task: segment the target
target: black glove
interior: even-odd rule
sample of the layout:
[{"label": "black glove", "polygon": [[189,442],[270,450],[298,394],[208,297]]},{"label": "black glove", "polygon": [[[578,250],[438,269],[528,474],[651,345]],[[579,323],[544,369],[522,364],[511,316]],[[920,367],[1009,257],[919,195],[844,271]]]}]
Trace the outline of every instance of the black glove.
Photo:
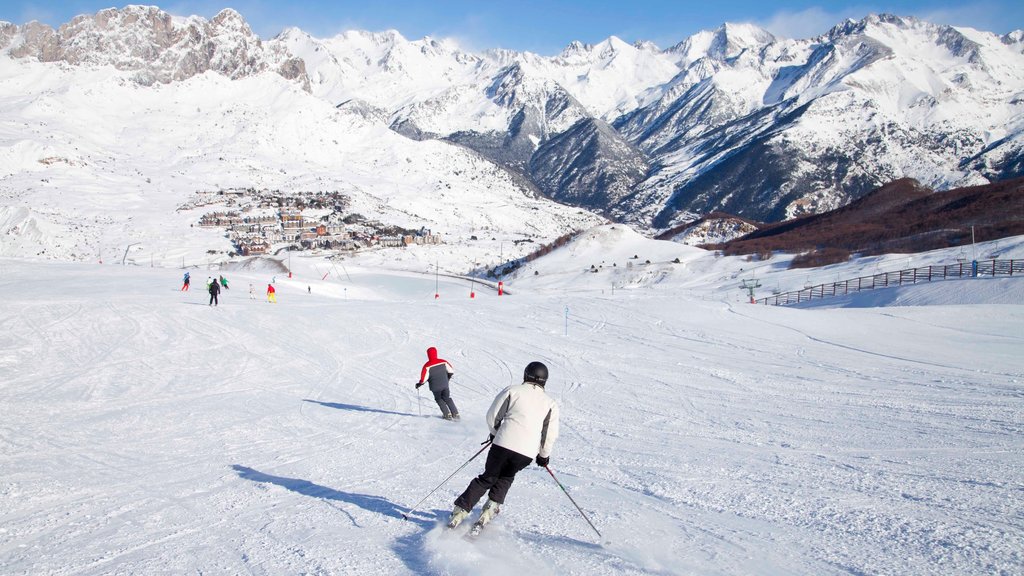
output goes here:
[{"label": "black glove", "polygon": [[480,443],[483,445],[488,444],[493,442],[494,436],[493,434],[489,434],[489,438],[484,442]]},{"label": "black glove", "polygon": [[539,453],[536,457],[536,464],[541,467],[545,467],[549,464],[550,457],[546,457],[540,456]]},{"label": "black glove", "polygon": [[424,385],[424,382],[419,382],[415,384],[415,388],[418,389]]}]

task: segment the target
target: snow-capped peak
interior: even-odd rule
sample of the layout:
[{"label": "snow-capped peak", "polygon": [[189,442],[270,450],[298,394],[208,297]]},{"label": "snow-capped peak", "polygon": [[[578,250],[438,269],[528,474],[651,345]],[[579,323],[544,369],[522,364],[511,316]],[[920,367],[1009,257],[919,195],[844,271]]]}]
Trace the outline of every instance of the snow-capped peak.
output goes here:
[{"label": "snow-capped peak", "polygon": [[112,66],[119,70],[130,72],[133,80],[144,85],[184,80],[207,71],[215,71],[231,78],[238,78],[275,70],[286,78],[298,80],[304,87],[307,83],[303,65],[281,51],[266,48],[239,12],[225,8],[209,21],[197,16],[176,17],[154,6],[129,5],[122,9],[108,8],[91,15],[79,15],[56,30],[33,22],[14,29],[5,26],[0,33],[0,48],[9,48],[8,53],[15,58],[33,58],[43,62],[60,61],[75,65],[96,66]]},{"label": "snow-capped peak", "polygon": [[723,60],[734,58],[747,50],[757,51],[777,40],[770,32],[755,25],[746,23],[725,23],[716,29],[700,31],[668,50],[668,52],[681,55],[686,63],[690,63],[704,57],[708,57],[717,60]]},{"label": "snow-capped peak", "polygon": [[222,30],[229,30],[247,36],[252,36],[254,35],[249,25],[242,15],[233,9],[226,8],[222,10],[211,19],[212,24]]},{"label": "snow-capped peak", "polygon": [[1003,36],[1000,40],[1005,44],[1014,47],[1019,51],[1024,52],[1024,30],[1017,29]]},{"label": "snow-capped peak", "polygon": [[596,44],[587,44],[577,41],[570,43],[554,60],[569,65],[576,65],[586,62],[593,63],[613,59],[622,54],[631,54],[639,50],[640,46],[630,44],[613,35]]},{"label": "snow-capped peak", "polygon": [[590,52],[593,47],[578,40],[574,40],[568,45],[566,47],[557,57],[564,59],[569,59],[584,56]]},{"label": "snow-capped peak", "polygon": [[646,40],[639,40],[633,43],[633,47],[639,50],[647,51],[652,52],[659,52],[662,50],[654,42]]}]

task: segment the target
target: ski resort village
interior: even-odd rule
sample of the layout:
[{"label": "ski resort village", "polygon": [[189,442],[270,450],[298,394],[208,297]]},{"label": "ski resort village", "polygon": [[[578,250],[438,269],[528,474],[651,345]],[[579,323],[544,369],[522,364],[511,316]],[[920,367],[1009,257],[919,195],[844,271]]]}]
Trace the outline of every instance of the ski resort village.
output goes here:
[{"label": "ski resort village", "polygon": [[[90,1],[31,5],[27,0],[0,6],[0,576],[210,575],[565,576],[676,575],[1023,575],[1024,571],[1024,37],[1017,4],[908,3],[811,11],[799,5],[648,3],[434,4],[252,3],[194,14],[196,4],[109,7]],[[548,25],[558,47],[539,45]]]},{"label": "ski resort village", "polygon": [[[192,202],[178,208],[179,211],[207,210],[199,220],[198,225],[205,228],[224,229],[235,248],[235,255],[250,256],[275,252],[285,247],[289,249],[343,252],[374,246],[393,247],[441,243],[441,238],[424,228],[409,230],[367,222],[358,214],[346,214],[347,198],[339,193],[296,193],[285,195],[279,191],[231,189],[199,194]],[[210,207],[222,208],[211,212]]]}]

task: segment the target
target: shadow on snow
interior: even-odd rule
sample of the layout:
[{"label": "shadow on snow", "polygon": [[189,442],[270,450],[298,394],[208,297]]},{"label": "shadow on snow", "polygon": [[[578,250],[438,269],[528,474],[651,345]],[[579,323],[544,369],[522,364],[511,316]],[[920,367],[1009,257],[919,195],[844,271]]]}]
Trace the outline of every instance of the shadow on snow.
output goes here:
[{"label": "shadow on snow", "polygon": [[[232,466],[241,478],[255,482],[274,484],[300,494],[316,498],[345,502],[358,506],[368,511],[396,518],[402,518],[403,511],[395,504],[386,499],[379,496],[340,491],[305,480],[269,475],[241,465],[236,464]],[[433,523],[425,522],[416,522],[424,527],[429,527]]]},{"label": "shadow on snow", "polygon": [[327,407],[336,409],[387,414],[403,416],[417,416],[416,414],[384,410],[355,405],[338,403],[315,401],[317,400],[304,399],[304,401],[321,405]]},{"label": "shadow on snow", "polygon": [[[405,510],[385,498],[378,496],[340,491],[305,480],[270,475],[235,463],[232,468],[243,479],[260,483],[273,484],[303,495],[321,499],[337,501],[353,504],[368,511],[400,519]],[[432,570],[426,561],[423,549],[423,532],[414,532],[408,535],[397,538],[394,547],[395,552],[412,572],[420,574],[429,574]],[[408,521],[425,530],[435,527],[437,522],[410,515]],[[439,516],[444,511],[436,510],[434,516]],[[349,515],[355,525],[355,520]]]}]

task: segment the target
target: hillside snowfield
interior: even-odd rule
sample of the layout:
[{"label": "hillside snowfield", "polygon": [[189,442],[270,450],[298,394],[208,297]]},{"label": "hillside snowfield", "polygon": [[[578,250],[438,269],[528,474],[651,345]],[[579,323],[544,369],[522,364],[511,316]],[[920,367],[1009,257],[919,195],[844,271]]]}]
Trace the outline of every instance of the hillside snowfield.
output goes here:
[{"label": "hillside snowfield", "polygon": [[[1020,493],[1024,488],[1024,279],[977,278],[866,293],[813,310],[747,305],[739,280],[756,275],[767,289],[954,260],[960,249],[866,259],[820,270],[787,271],[784,260],[753,263],[642,237],[620,225],[596,229],[505,279],[512,294],[500,297],[490,288],[427,272],[426,262],[447,270],[466,257],[447,247],[371,252],[333,267],[316,258],[294,258],[292,278],[257,260],[243,269],[193,269],[193,291],[180,292],[181,269],[0,259],[0,407],[0,572],[7,574],[213,573],[422,574],[1014,574],[1024,570]],[[438,526],[454,498],[482,468],[481,458],[467,465],[404,522],[402,515],[479,450],[486,433],[482,414],[500,388],[518,382],[524,365],[539,359],[552,369],[548,390],[562,405],[562,430],[550,467],[601,532],[596,535],[545,471],[534,466],[520,473],[501,514],[475,544]],[[453,396],[464,418],[456,424],[436,418],[436,406],[412,387],[430,345],[454,364]],[[222,273],[232,285],[217,308],[208,307],[202,279]],[[1024,258],[1024,237],[976,247],[977,253]],[[276,280],[279,304],[265,303],[262,289]]]},{"label": "hillside snowfield", "polygon": [[223,233],[191,229],[206,210],[176,211],[199,193],[238,187],[297,192],[339,191],[351,197],[351,212],[406,228],[424,227],[459,238],[473,236],[550,238],[603,221],[589,212],[540,199],[491,163],[463,149],[438,141],[415,142],[357,114],[337,109],[271,72],[233,80],[211,72],[169,85],[141,86],[127,80],[128,74],[108,68],[61,67],[0,57],[0,158],[0,233],[0,255],[93,261],[120,256],[130,243],[158,263],[206,263],[208,249],[223,253],[233,249]]}]

